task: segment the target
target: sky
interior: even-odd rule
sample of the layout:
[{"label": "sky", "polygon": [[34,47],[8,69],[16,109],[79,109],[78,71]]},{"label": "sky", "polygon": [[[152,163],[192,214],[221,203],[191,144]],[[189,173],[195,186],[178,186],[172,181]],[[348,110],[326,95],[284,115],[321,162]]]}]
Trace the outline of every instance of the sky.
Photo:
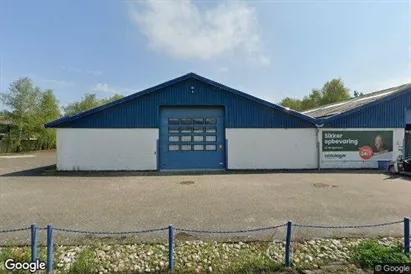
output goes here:
[{"label": "sky", "polygon": [[117,93],[128,95],[183,75],[192,72],[274,103],[278,103],[285,97],[301,98],[333,78],[341,78],[349,89],[366,93],[411,82],[411,0],[393,1],[308,1],[273,1],[265,0],[243,1],[190,1],[168,0],[154,1],[90,0],[86,1],[74,0],[0,0],[0,88],[2,92],[7,91],[9,84],[20,77],[30,77],[36,86],[44,89],[52,88],[62,106],[79,99],[86,93],[96,93],[99,98],[107,97]]}]

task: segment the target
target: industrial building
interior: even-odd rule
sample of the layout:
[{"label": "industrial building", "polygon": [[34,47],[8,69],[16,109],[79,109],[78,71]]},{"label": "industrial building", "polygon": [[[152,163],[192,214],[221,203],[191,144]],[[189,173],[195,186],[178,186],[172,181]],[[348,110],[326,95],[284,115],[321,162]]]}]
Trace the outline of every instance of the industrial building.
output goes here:
[{"label": "industrial building", "polygon": [[395,160],[399,155],[411,156],[411,140],[409,132],[411,128],[411,84],[407,84],[371,93],[346,101],[324,106],[304,112],[304,114],[316,119],[316,124],[319,130],[318,140],[320,156],[319,169],[334,168],[338,169],[347,168],[383,168],[388,161]]},{"label": "industrial building", "polygon": [[57,129],[57,170],[211,170],[280,169],[361,168],[375,168],[407,151],[411,144],[403,141],[408,139],[407,128],[411,126],[411,84],[365,95],[346,102],[326,106],[301,113],[262,100],[193,73],[183,76],[131,95],[116,101],[70,117],[63,117],[44,126]]}]

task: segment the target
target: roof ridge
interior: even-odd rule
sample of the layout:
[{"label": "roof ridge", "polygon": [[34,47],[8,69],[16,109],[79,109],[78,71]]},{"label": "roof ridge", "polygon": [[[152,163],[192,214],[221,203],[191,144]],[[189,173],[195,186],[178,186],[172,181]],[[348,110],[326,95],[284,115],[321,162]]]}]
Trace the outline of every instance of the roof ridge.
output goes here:
[{"label": "roof ridge", "polygon": [[[371,97],[380,93],[389,92],[387,91],[399,89],[397,92],[399,92],[411,85],[411,83],[406,83],[408,84],[404,84],[392,87],[379,90],[368,93],[362,95],[357,97],[353,97],[347,100],[328,104],[318,107],[303,111],[302,113],[308,113],[313,112],[317,110],[323,109],[327,107],[330,107],[334,105],[338,105],[338,106],[346,104],[357,100],[366,98]],[[400,89],[398,88],[403,87]]]},{"label": "roof ridge", "polygon": [[309,123],[315,124],[315,119],[309,116],[304,114],[267,101],[241,91],[230,87],[205,77],[192,72],[186,74],[154,86],[132,94],[107,104],[91,109],[69,117],[63,117],[54,121],[45,124],[45,127],[55,127],[63,123],[71,122],[104,110],[138,98],[147,94],[149,94],[165,87],[176,84],[182,81],[192,78],[215,87],[219,88],[236,95],[255,102],[286,113],[295,117],[303,120]]}]

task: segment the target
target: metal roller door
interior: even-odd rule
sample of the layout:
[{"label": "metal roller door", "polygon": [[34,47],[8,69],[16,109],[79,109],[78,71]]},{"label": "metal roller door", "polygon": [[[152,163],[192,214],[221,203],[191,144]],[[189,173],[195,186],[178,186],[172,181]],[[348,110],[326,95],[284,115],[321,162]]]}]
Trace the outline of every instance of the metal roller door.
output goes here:
[{"label": "metal roller door", "polygon": [[160,147],[160,153],[159,158],[160,170],[212,170],[225,169],[225,145],[224,122],[224,109],[219,107],[196,108],[172,107],[160,107],[161,116],[159,145]]}]

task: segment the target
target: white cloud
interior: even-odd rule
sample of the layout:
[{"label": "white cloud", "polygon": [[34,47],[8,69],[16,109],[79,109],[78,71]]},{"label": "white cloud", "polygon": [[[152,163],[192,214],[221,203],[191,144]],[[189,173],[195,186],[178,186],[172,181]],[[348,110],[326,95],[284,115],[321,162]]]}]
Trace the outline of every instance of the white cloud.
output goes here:
[{"label": "white cloud", "polygon": [[62,66],[61,68],[62,70],[74,73],[88,74],[89,75],[98,76],[102,74],[102,71],[86,69],[71,67],[66,67]]},{"label": "white cloud", "polygon": [[99,91],[109,93],[115,93],[116,91],[116,89],[112,87],[108,86],[108,84],[100,83],[96,84],[92,89],[92,90],[97,91]]},{"label": "white cloud", "polygon": [[263,54],[263,46],[260,37],[258,19],[255,9],[251,7],[244,1],[226,1],[206,10],[200,10],[191,0],[179,1],[162,1],[149,0],[145,1],[137,1],[130,5],[130,18],[148,38],[150,47],[158,51],[162,51],[176,58],[185,59],[194,59],[207,60],[235,52],[241,52],[263,64],[269,64],[269,58]]},{"label": "white cloud", "polygon": [[218,70],[221,72],[227,72],[228,70],[228,68],[226,67],[220,67]]},{"label": "white cloud", "polygon": [[92,90],[106,93],[110,93],[115,94],[113,93],[125,94],[129,94],[133,93],[138,92],[138,90],[130,88],[126,88],[116,87],[111,86],[105,83],[97,83],[96,85],[92,87]]},{"label": "white cloud", "polygon": [[74,84],[73,82],[69,81],[62,80],[50,79],[45,79],[44,81],[49,84],[62,87],[63,86],[73,86]]}]

